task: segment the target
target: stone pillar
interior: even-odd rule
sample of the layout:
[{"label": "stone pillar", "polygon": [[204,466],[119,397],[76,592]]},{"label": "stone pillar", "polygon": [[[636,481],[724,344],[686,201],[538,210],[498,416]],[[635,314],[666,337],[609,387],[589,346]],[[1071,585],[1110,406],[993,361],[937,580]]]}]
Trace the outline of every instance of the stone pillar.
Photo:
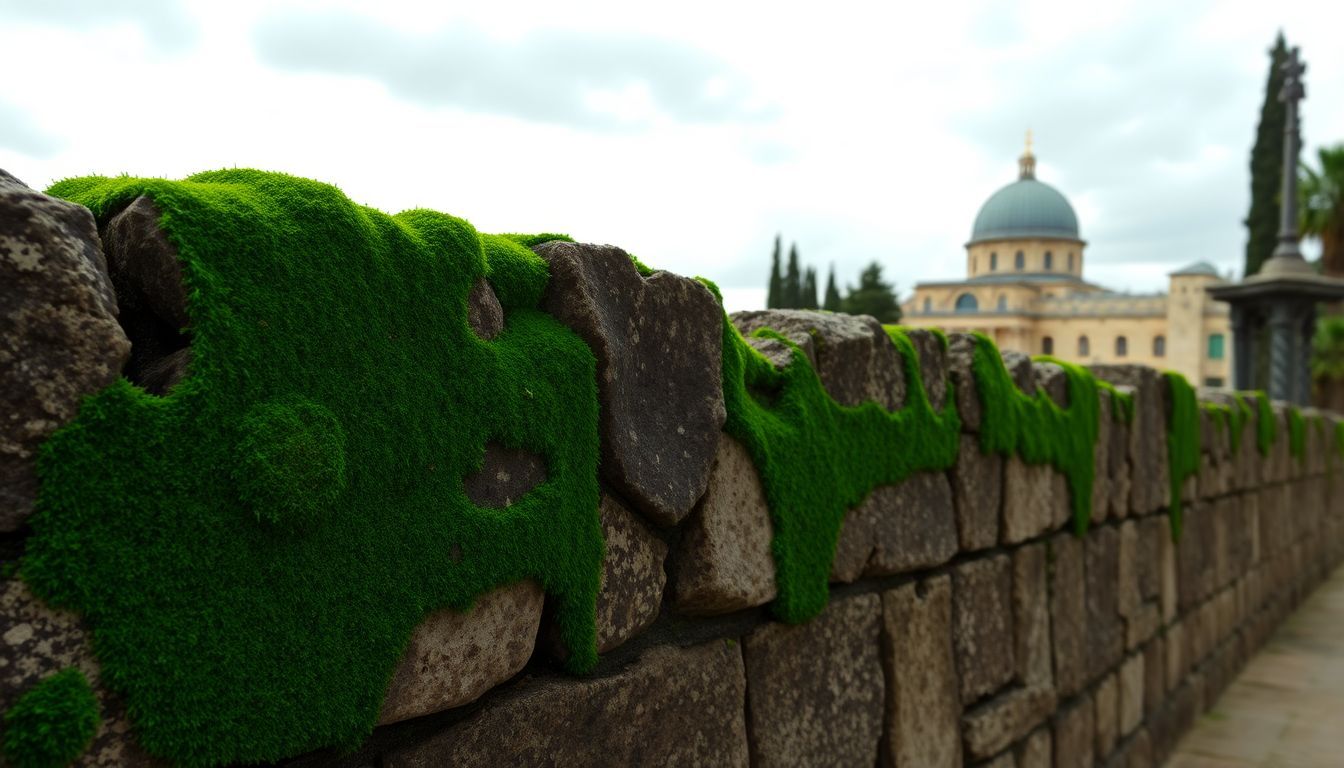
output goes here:
[{"label": "stone pillar", "polygon": [[1284,303],[1277,303],[1271,308],[1269,321],[1271,338],[1269,396],[1277,400],[1291,400],[1293,391],[1292,385],[1294,365],[1293,358],[1296,346],[1291,307]]},{"label": "stone pillar", "polygon": [[1307,301],[1300,324],[1299,330],[1300,353],[1295,361],[1297,382],[1297,386],[1295,394],[1295,402],[1301,405],[1311,405],[1312,381],[1310,366],[1310,360],[1312,352],[1312,342],[1316,325],[1316,304]]},{"label": "stone pillar", "polygon": [[1249,311],[1244,305],[1234,304],[1230,308],[1230,316],[1233,346],[1233,387],[1238,390],[1249,390],[1254,389],[1253,375],[1254,335],[1253,325],[1250,321]]}]

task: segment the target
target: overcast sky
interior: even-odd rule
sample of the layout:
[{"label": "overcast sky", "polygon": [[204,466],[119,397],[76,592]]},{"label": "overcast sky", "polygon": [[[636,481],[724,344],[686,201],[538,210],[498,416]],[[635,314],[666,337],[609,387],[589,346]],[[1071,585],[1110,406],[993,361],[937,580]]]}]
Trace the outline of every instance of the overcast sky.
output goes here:
[{"label": "overcast sky", "polygon": [[877,259],[904,294],[917,281],[963,277],[971,223],[984,198],[1015,177],[1025,129],[1035,132],[1039,178],[1066,193],[1079,213],[1090,280],[1121,290],[1160,291],[1167,272],[1197,259],[1239,271],[1243,256],[1249,159],[1274,34],[1281,28],[1309,62],[1303,132],[1309,158],[1318,146],[1344,141],[1344,6],[1325,2],[1192,2],[816,3],[632,2],[483,3],[94,0],[0,0],[8,73],[0,84],[0,166],[39,189],[63,177],[93,173],[175,177],[233,165],[278,170],[335,183],[356,201],[388,211],[424,206],[464,217],[485,232],[554,231],[624,247],[651,265],[720,282],[731,310],[761,305],[774,233],[797,245],[803,260],[852,283],[863,264]]}]

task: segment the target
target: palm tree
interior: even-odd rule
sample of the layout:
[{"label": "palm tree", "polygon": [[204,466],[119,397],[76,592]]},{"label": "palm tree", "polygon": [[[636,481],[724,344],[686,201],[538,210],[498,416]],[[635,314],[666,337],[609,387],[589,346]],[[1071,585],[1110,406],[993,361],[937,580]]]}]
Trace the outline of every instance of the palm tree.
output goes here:
[{"label": "palm tree", "polygon": [[1312,168],[1303,162],[1301,169],[1299,189],[1300,199],[1300,228],[1303,236],[1318,238],[1322,246],[1321,266],[1324,274],[1332,276],[1344,276],[1344,144],[1319,149],[1319,168]]}]

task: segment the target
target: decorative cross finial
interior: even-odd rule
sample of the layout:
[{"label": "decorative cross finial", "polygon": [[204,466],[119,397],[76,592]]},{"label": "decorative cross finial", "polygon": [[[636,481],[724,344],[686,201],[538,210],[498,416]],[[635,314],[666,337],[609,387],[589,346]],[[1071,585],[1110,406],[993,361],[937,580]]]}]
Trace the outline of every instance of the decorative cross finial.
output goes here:
[{"label": "decorative cross finial", "polygon": [[1034,179],[1035,158],[1032,152],[1032,135],[1029,128],[1026,134],[1026,146],[1023,154],[1019,159],[1019,178],[1024,180],[1029,179]]},{"label": "decorative cross finial", "polygon": [[1306,71],[1306,64],[1300,61],[1300,48],[1295,46],[1290,50],[1287,60],[1280,66],[1284,76],[1282,89],[1278,99],[1284,103],[1301,101],[1305,96],[1305,88],[1301,77]]},{"label": "decorative cross finial", "polygon": [[1287,271],[1304,272],[1310,270],[1300,252],[1298,242],[1297,177],[1298,159],[1300,144],[1298,110],[1300,101],[1305,97],[1305,89],[1302,78],[1307,66],[1300,60],[1300,48],[1293,46],[1280,68],[1285,77],[1279,98],[1284,104],[1284,155],[1282,169],[1281,219],[1278,244],[1271,257],[1260,270],[1265,274],[1276,274]]},{"label": "decorative cross finial", "polygon": [[1032,131],[1028,128],[1026,131],[1025,150],[1025,154],[1032,154]]}]

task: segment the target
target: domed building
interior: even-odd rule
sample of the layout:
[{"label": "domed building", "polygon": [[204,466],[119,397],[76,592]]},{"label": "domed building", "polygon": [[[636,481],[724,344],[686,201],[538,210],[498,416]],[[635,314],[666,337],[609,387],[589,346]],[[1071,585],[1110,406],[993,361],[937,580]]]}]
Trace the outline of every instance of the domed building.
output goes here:
[{"label": "domed building", "polygon": [[917,327],[936,327],[951,331],[979,331],[991,337],[1000,348],[1053,356],[1079,363],[1138,363],[1182,373],[1192,383],[1214,387],[1228,385],[1230,368],[1229,317],[1227,305],[1210,299],[1204,288],[1221,281],[1214,267],[1202,261],[1171,273],[1168,293],[1136,294],[1113,292],[1083,279],[1086,242],[1081,236],[1077,215],[1066,197],[1057,189],[1036,179],[1029,134],[1027,148],[1019,160],[1019,178],[992,194],[976,216],[966,248],[967,280],[919,283],[903,308],[903,323]]}]

